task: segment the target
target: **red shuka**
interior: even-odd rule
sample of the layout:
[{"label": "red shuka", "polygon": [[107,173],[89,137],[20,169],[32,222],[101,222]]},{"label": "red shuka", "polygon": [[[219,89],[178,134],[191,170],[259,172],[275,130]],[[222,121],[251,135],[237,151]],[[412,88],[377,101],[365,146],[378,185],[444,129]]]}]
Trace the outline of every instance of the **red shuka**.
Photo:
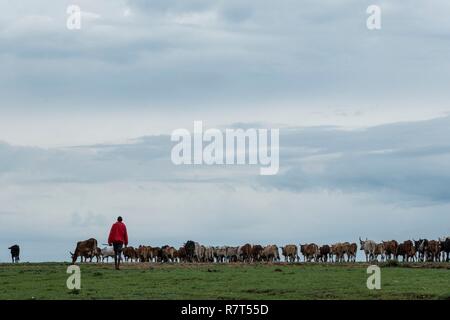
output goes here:
[{"label": "red shuka", "polygon": [[117,222],[112,225],[108,239],[108,244],[116,243],[120,243],[125,244],[126,247],[128,244],[128,239],[127,230],[125,224],[121,222]]}]

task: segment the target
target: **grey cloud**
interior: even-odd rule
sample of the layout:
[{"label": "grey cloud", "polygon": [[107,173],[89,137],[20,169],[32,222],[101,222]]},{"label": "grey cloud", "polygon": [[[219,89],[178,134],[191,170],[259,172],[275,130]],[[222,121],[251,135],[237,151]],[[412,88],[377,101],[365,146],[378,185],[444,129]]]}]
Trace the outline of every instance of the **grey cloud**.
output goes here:
[{"label": "grey cloud", "polygon": [[133,140],[126,144],[97,145],[47,150],[36,148],[15,147],[4,144],[0,146],[2,179],[42,182],[81,182],[96,183],[120,181],[148,181],[198,183],[209,182],[239,184],[297,191],[326,190],[352,193],[367,192],[384,197],[392,195],[390,201],[409,201],[414,204],[429,202],[450,202],[450,192],[447,187],[450,182],[450,146],[446,138],[450,133],[450,117],[445,117],[426,121],[392,124],[350,131],[334,127],[281,128],[280,174],[269,177],[259,177],[256,171],[214,167],[174,166],[170,159],[171,143],[169,136],[149,136]]},{"label": "grey cloud", "polygon": [[[409,201],[416,204],[430,202],[441,202],[446,203],[450,201],[450,193],[447,187],[450,182],[450,166],[447,162],[450,158],[450,146],[446,138],[449,134],[450,117],[420,122],[391,124],[355,131],[344,131],[337,128],[318,128],[293,130],[282,139],[283,148],[289,150],[288,157],[282,159],[286,165],[285,170],[268,183],[277,187],[300,191],[321,189],[348,192],[371,192],[375,194],[381,194],[390,201]],[[309,152],[295,152],[296,148],[305,149]]]}]

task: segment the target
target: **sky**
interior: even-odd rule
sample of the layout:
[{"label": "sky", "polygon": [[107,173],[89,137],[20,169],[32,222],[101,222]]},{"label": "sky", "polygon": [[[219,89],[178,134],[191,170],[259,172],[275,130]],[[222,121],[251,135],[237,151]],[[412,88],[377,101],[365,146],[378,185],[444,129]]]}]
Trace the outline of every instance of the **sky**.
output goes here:
[{"label": "sky", "polygon": [[[93,236],[105,244],[110,225],[121,214],[130,231],[130,245],[180,245],[189,238],[210,245],[239,245],[247,242],[264,244],[356,242],[359,236],[377,241],[392,239],[402,240],[421,237],[435,238],[450,235],[449,142],[450,26],[448,1],[338,1],[288,0],[216,0],[72,0],[0,1],[0,204],[0,262],[9,260],[7,247],[15,243],[22,245],[22,261],[66,261],[76,242]],[[273,176],[260,176],[256,166],[175,166],[170,159],[172,131],[182,127],[192,131],[195,120],[201,120],[207,128],[280,128],[280,172]],[[368,30],[366,8],[373,3],[381,7],[381,30]],[[81,30],[66,29],[67,7],[74,4],[81,8]]]}]

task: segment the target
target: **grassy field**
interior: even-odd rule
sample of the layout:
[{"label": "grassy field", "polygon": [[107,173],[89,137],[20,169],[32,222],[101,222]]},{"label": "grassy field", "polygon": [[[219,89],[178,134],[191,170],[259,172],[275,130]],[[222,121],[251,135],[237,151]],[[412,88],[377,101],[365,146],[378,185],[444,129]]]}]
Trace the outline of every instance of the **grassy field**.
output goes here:
[{"label": "grassy field", "polygon": [[367,265],[359,264],[332,265],[322,264],[259,264],[253,265],[235,264],[221,265],[213,264],[189,265],[130,264],[115,272],[111,264],[81,264],[81,291],[72,291],[67,289],[66,282],[68,275],[66,271],[68,264],[58,263],[40,263],[38,264],[0,264],[0,299],[450,299],[450,264],[417,265],[381,267],[382,290],[368,290],[366,286],[367,275],[366,270]]}]

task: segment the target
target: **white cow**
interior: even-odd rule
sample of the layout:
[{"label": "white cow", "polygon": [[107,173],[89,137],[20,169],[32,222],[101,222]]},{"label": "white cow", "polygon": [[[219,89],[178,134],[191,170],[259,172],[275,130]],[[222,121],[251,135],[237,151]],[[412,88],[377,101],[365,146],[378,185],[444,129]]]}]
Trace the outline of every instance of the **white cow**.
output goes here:
[{"label": "white cow", "polygon": [[104,247],[101,249],[102,263],[106,257],[107,262],[109,262],[109,257],[110,257],[114,258],[115,252],[114,254],[114,250],[112,246],[111,247],[107,246],[109,247]]},{"label": "white cow", "polygon": [[373,261],[375,258],[376,245],[375,241],[366,239],[365,241],[361,240],[361,238],[359,238],[361,248],[359,249],[364,251],[366,258],[366,262]]}]

